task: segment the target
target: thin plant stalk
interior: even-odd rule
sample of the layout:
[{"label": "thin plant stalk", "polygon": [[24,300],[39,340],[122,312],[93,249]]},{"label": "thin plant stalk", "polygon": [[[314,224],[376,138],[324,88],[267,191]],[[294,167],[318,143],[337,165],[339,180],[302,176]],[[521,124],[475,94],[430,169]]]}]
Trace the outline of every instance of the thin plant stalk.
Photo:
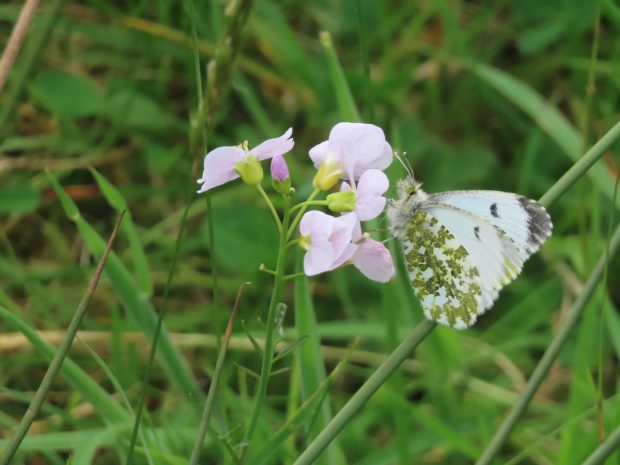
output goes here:
[{"label": "thin plant stalk", "polygon": [[275,335],[277,311],[281,296],[285,279],[284,267],[287,248],[290,217],[289,197],[284,195],[284,211],[280,233],[279,247],[274,278],[273,289],[270,302],[266,324],[266,331],[260,377],[258,383],[257,391],[249,422],[243,438],[242,449],[239,462],[242,463],[246,453],[251,445],[251,441],[255,431],[262,407],[265,402],[269,380],[271,375],[275,345]]},{"label": "thin plant stalk", "polygon": [[49,4],[45,17],[36,36],[32,37],[22,56],[20,65],[14,72],[14,78],[11,83],[10,90],[0,107],[0,135],[5,134],[5,126],[14,114],[14,109],[21,94],[28,81],[28,78],[32,70],[45,46],[48,44],[49,38],[65,0],[52,0]]},{"label": "thin plant stalk", "polygon": [[436,327],[436,323],[424,319],[367,380],[334,417],[332,420],[310,444],[294,463],[293,465],[310,465],[346,425],[350,420],[365,404],[409,355],[426,337]]},{"label": "thin plant stalk", "polygon": [[175,247],[169,268],[156,326],[151,343],[149,354],[144,376],[142,389],[136,413],[128,450],[126,464],[131,465],[133,462],[133,454],[138,435],[145,403],[149,390],[149,383],[150,379],[158,342],[162,329],[169,293],[171,287],[177,260],[179,253],[190,205],[191,205],[191,197],[187,203],[184,213],[180,223],[179,231],[176,238]]},{"label": "thin plant stalk", "polygon": [[613,452],[617,451],[620,447],[620,426],[608,437],[606,441],[601,444],[581,465],[603,465],[605,461]]},{"label": "thin plant stalk", "polygon": [[32,19],[40,1],[38,0],[26,0],[20,12],[20,14],[7,42],[0,60],[0,95],[4,87],[10,70],[18,55]]},{"label": "thin plant stalk", "polygon": [[196,439],[189,463],[191,465],[197,465],[200,459],[200,455],[204,442],[208,426],[210,420],[223,367],[227,352],[229,342],[231,337],[238,308],[244,286],[250,284],[249,282],[243,282],[239,289],[236,298],[224,335],[207,396]]},{"label": "thin plant stalk", "polygon": [[541,358],[519,398],[476,463],[476,465],[487,465],[491,463],[539,387],[555,359],[577,323],[601,279],[608,263],[608,258],[616,253],[620,244],[620,224],[616,229],[610,242],[609,251],[605,250],[599,259],[578,298],[572,305],[562,326]]},{"label": "thin plant stalk", "polygon": [[65,336],[59,346],[38,389],[33,398],[13,437],[0,458],[0,465],[9,465],[40,410],[45,400],[55,378],[70,348],[90,302],[94,294],[116,237],[123,217],[124,211],[120,216],[111,234],[105,249],[93,276],[84,295],[81,300],[66,331]]}]

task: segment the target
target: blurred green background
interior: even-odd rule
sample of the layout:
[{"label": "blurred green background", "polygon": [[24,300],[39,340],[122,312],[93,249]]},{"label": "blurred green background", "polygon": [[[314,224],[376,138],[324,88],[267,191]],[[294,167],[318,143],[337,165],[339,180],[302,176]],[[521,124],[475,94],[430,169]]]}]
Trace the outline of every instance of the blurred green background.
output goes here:
[{"label": "blurred green background", "polygon": [[[382,126],[395,151],[405,153],[427,192],[458,189],[499,189],[538,198],[617,121],[620,85],[620,5],[612,0],[390,1],[254,1],[228,95],[220,107],[209,148],[249,141],[251,146],[294,127],[295,150],[286,156],[300,200],[310,192],[313,173],[307,150],[327,138],[331,126],[344,119],[319,34],[328,31],[363,120]],[[198,104],[195,63],[196,49],[204,69],[223,30],[225,2],[196,0],[193,13],[189,1],[43,1],[0,100],[0,302],[39,332],[64,330],[96,266],[83,237],[65,213],[44,169],[53,172],[93,228],[106,238],[117,217],[113,195],[128,207],[136,230],[120,236],[115,249],[135,280],[136,295],[159,309],[188,192],[196,186],[191,169],[196,160],[189,147],[190,119]],[[462,332],[440,327],[425,341],[402,372],[381,389],[338,440],[347,463],[365,464],[419,463],[470,464],[479,456],[558,328],[607,241],[618,155],[612,151],[549,210],[555,225],[554,235],[474,329]],[[272,278],[258,271],[259,264],[274,265],[277,237],[271,216],[254,190],[237,181],[212,193],[215,251],[210,251],[205,197],[198,197],[191,207],[171,288],[165,323],[202,388],[207,389],[217,353],[214,340],[202,337],[221,333],[241,281],[253,282],[244,292],[222,383],[224,405],[213,427],[234,444],[246,415],[260,361],[242,327],[261,338]],[[620,400],[617,396],[620,335],[616,266],[612,260],[606,283],[591,301],[580,324],[496,463],[579,464],[597,446],[601,430],[609,432],[620,423]],[[402,286],[372,284],[353,269],[345,269],[310,280],[327,371],[332,369],[357,336],[359,354],[337,378],[329,393],[336,411],[371,373],[378,355],[385,354],[422,318],[418,305]],[[81,329],[96,332],[75,342],[71,358],[110,393],[118,391],[85,342],[99,354],[134,407],[141,391],[147,345],[129,334],[143,329],[107,277],[103,278]],[[104,419],[62,376],[57,379],[44,410],[17,463],[63,463],[87,443],[93,450],[72,463],[121,463],[127,440],[108,433]],[[186,463],[201,406],[186,398],[167,371],[156,364],[147,417],[155,463]],[[8,323],[0,321],[0,437],[7,437],[39,383],[48,363]],[[259,437],[267,438],[286,418],[288,403],[297,403],[295,369],[273,376],[269,407],[261,421]],[[0,5],[0,43],[6,42],[23,2],[9,0]],[[211,431],[204,463],[231,463],[218,435]],[[291,463],[302,440],[288,440],[268,463]],[[212,294],[213,262],[219,267],[220,309],[214,308]],[[37,42],[57,5],[52,32],[38,47]],[[395,162],[388,172],[393,181],[405,176],[404,169]],[[292,307],[294,287],[289,283],[284,300]],[[293,311],[289,308],[284,328],[293,328]],[[88,167],[93,167],[106,178],[98,183]],[[106,195],[105,179],[119,191]],[[290,356],[275,368],[295,366]],[[192,20],[199,42],[192,43]],[[367,54],[370,76],[363,68]]]}]

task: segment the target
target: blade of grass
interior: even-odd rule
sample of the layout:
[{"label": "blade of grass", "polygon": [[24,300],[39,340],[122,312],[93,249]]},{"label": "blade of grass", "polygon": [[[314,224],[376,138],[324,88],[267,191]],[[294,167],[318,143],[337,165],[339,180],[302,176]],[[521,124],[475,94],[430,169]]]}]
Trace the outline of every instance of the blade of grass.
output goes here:
[{"label": "blade of grass", "polygon": [[320,40],[326,54],[328,69],[333,86],[340,114],[346,121],[361,121],[360,115],[347,82],[336,52],[333,45],[330,33],[323,30],[320,34]]},{"label": "blade of grass", "polygon": [[[517,79],[493,67],[478,63],[464,63],[470,69],[479,77],[494,88],[533,119],[565,153],[570,159],[579,164],[589,154],[591,162],[586,169],[594,185],[609,198],[613,197],[614,180],[610,172],[603,166],[590,166],[602,155],[598,150],[607,150],[617,137],[620,130],[619,123],[614,127],[590,149],[587,154],[581,157],[581,152],[583,145],[583,139],[575,127],[555,108],[551,106],[538,94],[532,89]],[[571,172],[577,165],[573,166],[563,177],[572,176]],[[555,200],[554,193],[547,192],[549,196]],[[581,176],[575,176],[573,182]]]},{"label": "blade of grass", "polygon": [[617,451],[620,446],[620,426],[584,461],[582,465],[599,465],[604,464],[605,460],[613,453]]},{"label": "blade of grass", "polygon": [[[583,289],[571,307],[562,326],[545,352],[538,363],[519,398],[496,432],[483,453],[475,465],[487,465],[491,463],[527,406],[542,382],[552,364],[577,323],[587,303],[594,292],[603,275],[608,259],[605,251],[599,259],[596,266],[590,275]],[[609,248],[609,257],[614,256],[620,245],[620,226],[617,226],[611,239]]]},{"label": "blade of grass", "polygon": [[[74,362],[67,357],[61,367],[61,371],[63,375],[76,391],[77,391],[89,402],[94,406],[99,414],[107,421],[114,423],[122,422],[128,418],[128,414],[119,405],[109,394]],[[37,331],[20,318],[13,312],[0,305],[0,317],[10,325],[23,334],[37,351],[41,353],[47,360],[52,361],[58,350],[42,338]]]},{"label": "blade of grass", "polygon": [[351,419],[383,384],[388,377],[399,367],[401,363],[425,338],[437,325],[433,322],[424,319],[392,353],[386,360],[366,381],[334,417],[331,421],[297,459],[293,465],[311,465],[316,458]]},{"label": "blade of grass", "polygon": [[20,50],[33,16],[39,4],[39,0],[26,0],[21,10],[17,21],[5,46],[4,51],[0,60],[0,95],[3,89],[10,70]]},{"label": "blade of grass", "polygon": [[121,227],[121,229],[127,238],[132,255],[134,270],[139,288],[147,298],[152,296],[153,292],[153,285],[147,259],[137,230],[136,229],[131,213],[121,192],[100,173],[95,169],[90,166],[89,170],[95,179],[103,195],[111,206],[118,212],[122,211],[126,211],[126,218]]},{"label": "blade of grass", "polygon": [[119,229],[123,216],[122,212],[111,234],[99,263],[84,295],[70,322],[63,340],[59,346],[53,359],[34,397],[11,440],[0,458],[0,465],[8,465],[12,459],[35,419],[51,388],[54,379],[58,373],[69,350],[95,291]]},{"label": "blade of grass", "polygon": [[31,39],[31,43],[24,50],[21,60],[21,64],[16,70],[9,93],[0,106],[0,136],[5,133],[5,127],[14,113],[14,109],[31,72],[43,49],[47,45],[49,37],[55,24],[64,0],[53,0],[50,4],[46,15],[37,35]]},{"label": "blade of grass", "polygon": [[[152,340],[156,330],[158,318],[157,313],[149,301],[141,296],[131,274],[113,251],[109,257],[105,272],[109,278],[116,293],[121,300],[128,314],[148,340]],[[185,360],[178,349],[172,342],[166,329],[162,328],[161,335],[162,339],[158,347],[163,369],[167,372],[170,380],[178,385],[181,391],[191,399],[200,399],[202,395],[200,389]],[[88,248],[95,254],[100,254],[104,250],[105,242],[86,220],[81,215],[75,203],[64,191],[58,181],[50,172],[46,172],[47,176],[59,199],[66,214],[76,225]]]},{"label": "blade of grass", "polygon": [[200,422],[194,446],[189,463],[191,465],[197,465],[200,459],[200,455],[204,442],[208,426],[210,420],[223,367],[224,360],[225,360],[229,342],[231,337],[235,319],[242,294],[243,287],[252,283],[248,282],[243,282],[239,289],[236,298],[224,335],[219,354],[217,359],[213,376],[211,381],[202,416]]},{"label": "blade of grass", "polygon": [[[318,334],[317,321],[314,307],[311,296],[307,277],[303,274],[303,250],[299,247],[296,256],[296,273],[302,273],[295,280],[295,324],[298,338],[306,337],[297,350],[301,377],[302,391],[304,400],[310,398],[324,382],[326,377],[324,360],[320,348],[321,340]],[[319,409],[318,414],[308,434],[308,438],[312,438],[327,425],[332,418],[331,401],[327,392]],[[327,449],[327,456],[318,458],[317,463],[342,463],[343,455],[337,443],[333,442]]]}]

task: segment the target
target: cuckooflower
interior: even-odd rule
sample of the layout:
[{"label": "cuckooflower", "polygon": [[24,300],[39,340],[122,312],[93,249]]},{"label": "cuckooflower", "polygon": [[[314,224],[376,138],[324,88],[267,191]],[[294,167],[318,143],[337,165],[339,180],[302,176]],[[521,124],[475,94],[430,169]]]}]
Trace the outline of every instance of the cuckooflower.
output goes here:
[{"label": "cuckooflower", "polygon": [[262,176],[262,169],[256,161],[260,161],[272,158],[278,155],[282,155],[292,149],[294,142],[291,137],[293,128],[289,128],[282,136],[265,141],[250,150],[245,142],[242,146],[227,146],[217,148],[206,154],[204,161],[204,167],[202,176],[197,182],[201,184],[198,194],[238,178],[243,175],[243,180],[251,184],[259,183]]},{"label": "cuckooflower", "polygon": [[[382,171],[375,169],[369,169],[362,174],[357,184],[355,205],[354,210],[360,221],[367,221],[376,218],[383,210],[386,204],[386,199],[383,194],[386,192],[389,186],[389,181],[386,175]],[[341,192],[347,192],[351,191],[351,187],[348,183],[343,182],[341,188]]]},{"label": "cuckooflower", "polygon": [[336,217],[331,216],[319,211],[311,211],[304,214],[299,225],[299,230],[301,235],[300,244],[306,251],[304,258],[304,271],[306,275],[311,276],[337,268],[352,257],[358,246],[352,243],[353,234],[358,222],[356,216],[351,213]]},{"label": "cuckooflower", "polygon": [[330,132],[329,139],[313,147],[309,152],[315,167],[319,170],[313,182],[314,187],[327,190],[334,186],[339,178],[354,181],[358,180],[365,171],[369,169],[385,170],[392,162],[393,154],[391,146],[387,143],[382,129],[372,124],[343,122],[335,125]]}]

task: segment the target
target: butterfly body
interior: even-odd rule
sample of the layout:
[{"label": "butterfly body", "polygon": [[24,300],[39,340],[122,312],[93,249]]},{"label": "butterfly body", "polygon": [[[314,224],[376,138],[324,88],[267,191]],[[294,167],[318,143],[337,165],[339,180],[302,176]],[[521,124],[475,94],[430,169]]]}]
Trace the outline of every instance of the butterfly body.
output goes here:
[{"label": "butterfly body", "polygon": [[422,305],[426,317],[438,323],[461,329],[471,326],[479,316],[491,307],[497,298],[500,289],[510,282],[519,274],[526,259],[537,251],[551,233],[552,226],[551,219],[543,207],[534,201],[516,194],[494,191],[455,191],[432,194],[425,193],[418,182],[410,176],[398,184],[399,198],[390,202],[387,214],[392,232],[401,242],[411,284]]}]

